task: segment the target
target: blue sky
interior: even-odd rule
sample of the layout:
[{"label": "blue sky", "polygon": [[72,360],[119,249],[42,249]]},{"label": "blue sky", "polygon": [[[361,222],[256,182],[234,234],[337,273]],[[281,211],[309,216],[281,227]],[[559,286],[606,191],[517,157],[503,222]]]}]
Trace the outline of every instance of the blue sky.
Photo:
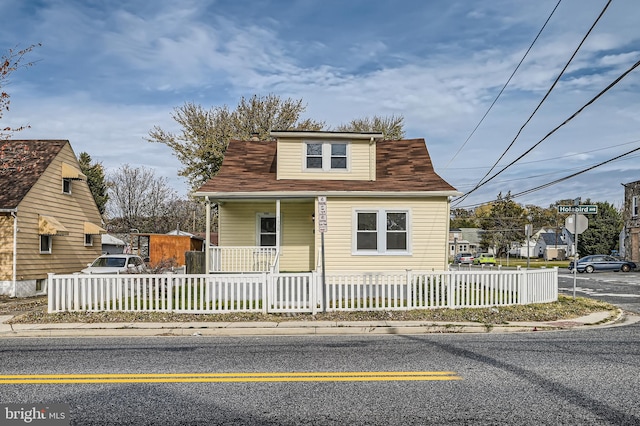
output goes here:
[{"label": "blue sky", "polygon": [[[0,49],[23,48],[35,43],[43,43],[27,57],[37,65],[15,72],[10,80],[11,110],[3,116],[2,126],[28,124],[32,127],[14,136],[23,139],[69,139],[77,155],[85,150],[111,172],[124,163],[153,168],[184,196],[188,184],[176,174],[180,166],[169,148],[143,139],[154,125],[173,131],[179,130],[170,116],[174,108],[192,101],[206,108],[224,105],[234,108],[242,96],[275,94],[285,98],[302,99],[307,106],[304,116],[334,126],[371,115],[403,115],[407,138],[425,138],[437,172],[460,191],[467,192],[487,173],[533,111],[605,5],[606,0],[563,0],[517,73],[474,136],[464,143],[502,88],[556,4],[558,0],[326,0],[322,1],[166,0],[3,0],[0,4]],[[465,199],[458,208],[496,199],[498,192],[519,193],[576,172],[640,147],[640,67],[525,157]],[[530,148],[640,59],[640,36],[637,0],[614,0],[584,44],[560,82],[499,164],[508,164]],[[621,206],[624,192],[621,183],[640,180],[640,151],[562,183],[515,199],[519,202],[547,207],[559,199],[588,198]]]}]

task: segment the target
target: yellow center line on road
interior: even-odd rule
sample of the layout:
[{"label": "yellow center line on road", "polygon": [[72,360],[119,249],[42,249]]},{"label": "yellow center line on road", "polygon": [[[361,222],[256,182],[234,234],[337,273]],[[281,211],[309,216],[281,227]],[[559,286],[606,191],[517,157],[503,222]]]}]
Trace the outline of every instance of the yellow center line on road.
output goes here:
[{"label": "yellow center line on road", "polygon": [[74,384],[107,383],[167,383],[190,382],[198,383],[249,382],[308,382],[351,381],[436,381],[459,380],[463,379],[454,372],[442,371],[420,372],[303,372],[253,373],[150,373],[70,374],[1,375],[0,376],[0,385],[13,384]]}]

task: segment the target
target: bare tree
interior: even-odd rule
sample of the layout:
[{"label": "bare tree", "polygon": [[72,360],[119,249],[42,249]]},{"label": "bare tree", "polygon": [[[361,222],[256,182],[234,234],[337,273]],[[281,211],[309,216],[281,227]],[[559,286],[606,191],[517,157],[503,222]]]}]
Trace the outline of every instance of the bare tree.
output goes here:
[{"label": "bare tree", "polygon": [[[13,72],[22,67],[28,67],[33,65],[33,62],[25,62],[24,56],[31,52],[36,46],[40,46],[42,44],[37,44],[21,50],[9,49],[7,54],[0,57],[0,118],[1,120],[5,111],[9,111],[10,99],[9,93],[5,91],[5,87],[9,82],[9,78]],[[15,128],[9,127],[0,128],[0,140],[10,138],[13,133],[30,127],[31,126],[26,125]]]},{"label": "bare tree", "polygon": [[121,231],[126,232],[131,229],[136,229],[142,232],[163,232],[163,222],[162,218],[166,213],[166,206],[177,197],[176,192],[168,184],[166,178],[156,176],[154,170],[144,167],[133,168],[129,164],[125,164],[108,176],[108,188],[109,200],[107,206],[107,211],[110,218],[115,219],[120,223]]}]

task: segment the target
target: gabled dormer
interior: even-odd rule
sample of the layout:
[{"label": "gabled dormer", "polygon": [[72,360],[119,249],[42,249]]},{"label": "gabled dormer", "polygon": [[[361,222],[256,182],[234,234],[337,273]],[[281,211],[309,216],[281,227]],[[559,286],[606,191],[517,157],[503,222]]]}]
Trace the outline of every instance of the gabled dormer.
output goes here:
[{"label": "gabled dormer", "polygon": [[277,180],[295,179],[300,180],[353,180],[376,181],[376,143],[383,138],[383,133],[376,133],[304,131],[274,131],[270,134],[277,139]]}]

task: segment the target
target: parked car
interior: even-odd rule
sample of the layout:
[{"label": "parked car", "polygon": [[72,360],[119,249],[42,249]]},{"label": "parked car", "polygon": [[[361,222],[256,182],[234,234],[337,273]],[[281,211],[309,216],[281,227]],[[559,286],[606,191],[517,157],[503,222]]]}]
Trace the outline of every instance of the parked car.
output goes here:
[{"label": "parked car", "polygon": [[103,255],[99,257],[91,263],[87,265],[87,268],[83,269],[80,273],[91,274],[106,274],[129,273],[143,273],[147,271],[146,266],[142,258],[139,256],[131,254],[110,254],[108,255]]},{"label": "parked car", "polygon": [[[584,272],[591,273],[595,271],[619,271],[628,272],[636,268],[636,264],[634,262],[622,260],[612,256],[606,255],[589,255],[578,260],[577,265],[577,272],[582,273]],[[571,272],[574,268],[574,261],[571,261],[568,268]]]},{"label": "parked car", "polygon": [[495,265],[496,261],[494,255],[489,253],[482,253],[475,257],[474,256],[473,263],[475,265],[482,265],[486,264],[491,265]]},{"label": "parked car", "polygon": [[454,257],[453,263],[456,264],[472,264],[474,259],[473,255],[470,253],[457,253]]}]

